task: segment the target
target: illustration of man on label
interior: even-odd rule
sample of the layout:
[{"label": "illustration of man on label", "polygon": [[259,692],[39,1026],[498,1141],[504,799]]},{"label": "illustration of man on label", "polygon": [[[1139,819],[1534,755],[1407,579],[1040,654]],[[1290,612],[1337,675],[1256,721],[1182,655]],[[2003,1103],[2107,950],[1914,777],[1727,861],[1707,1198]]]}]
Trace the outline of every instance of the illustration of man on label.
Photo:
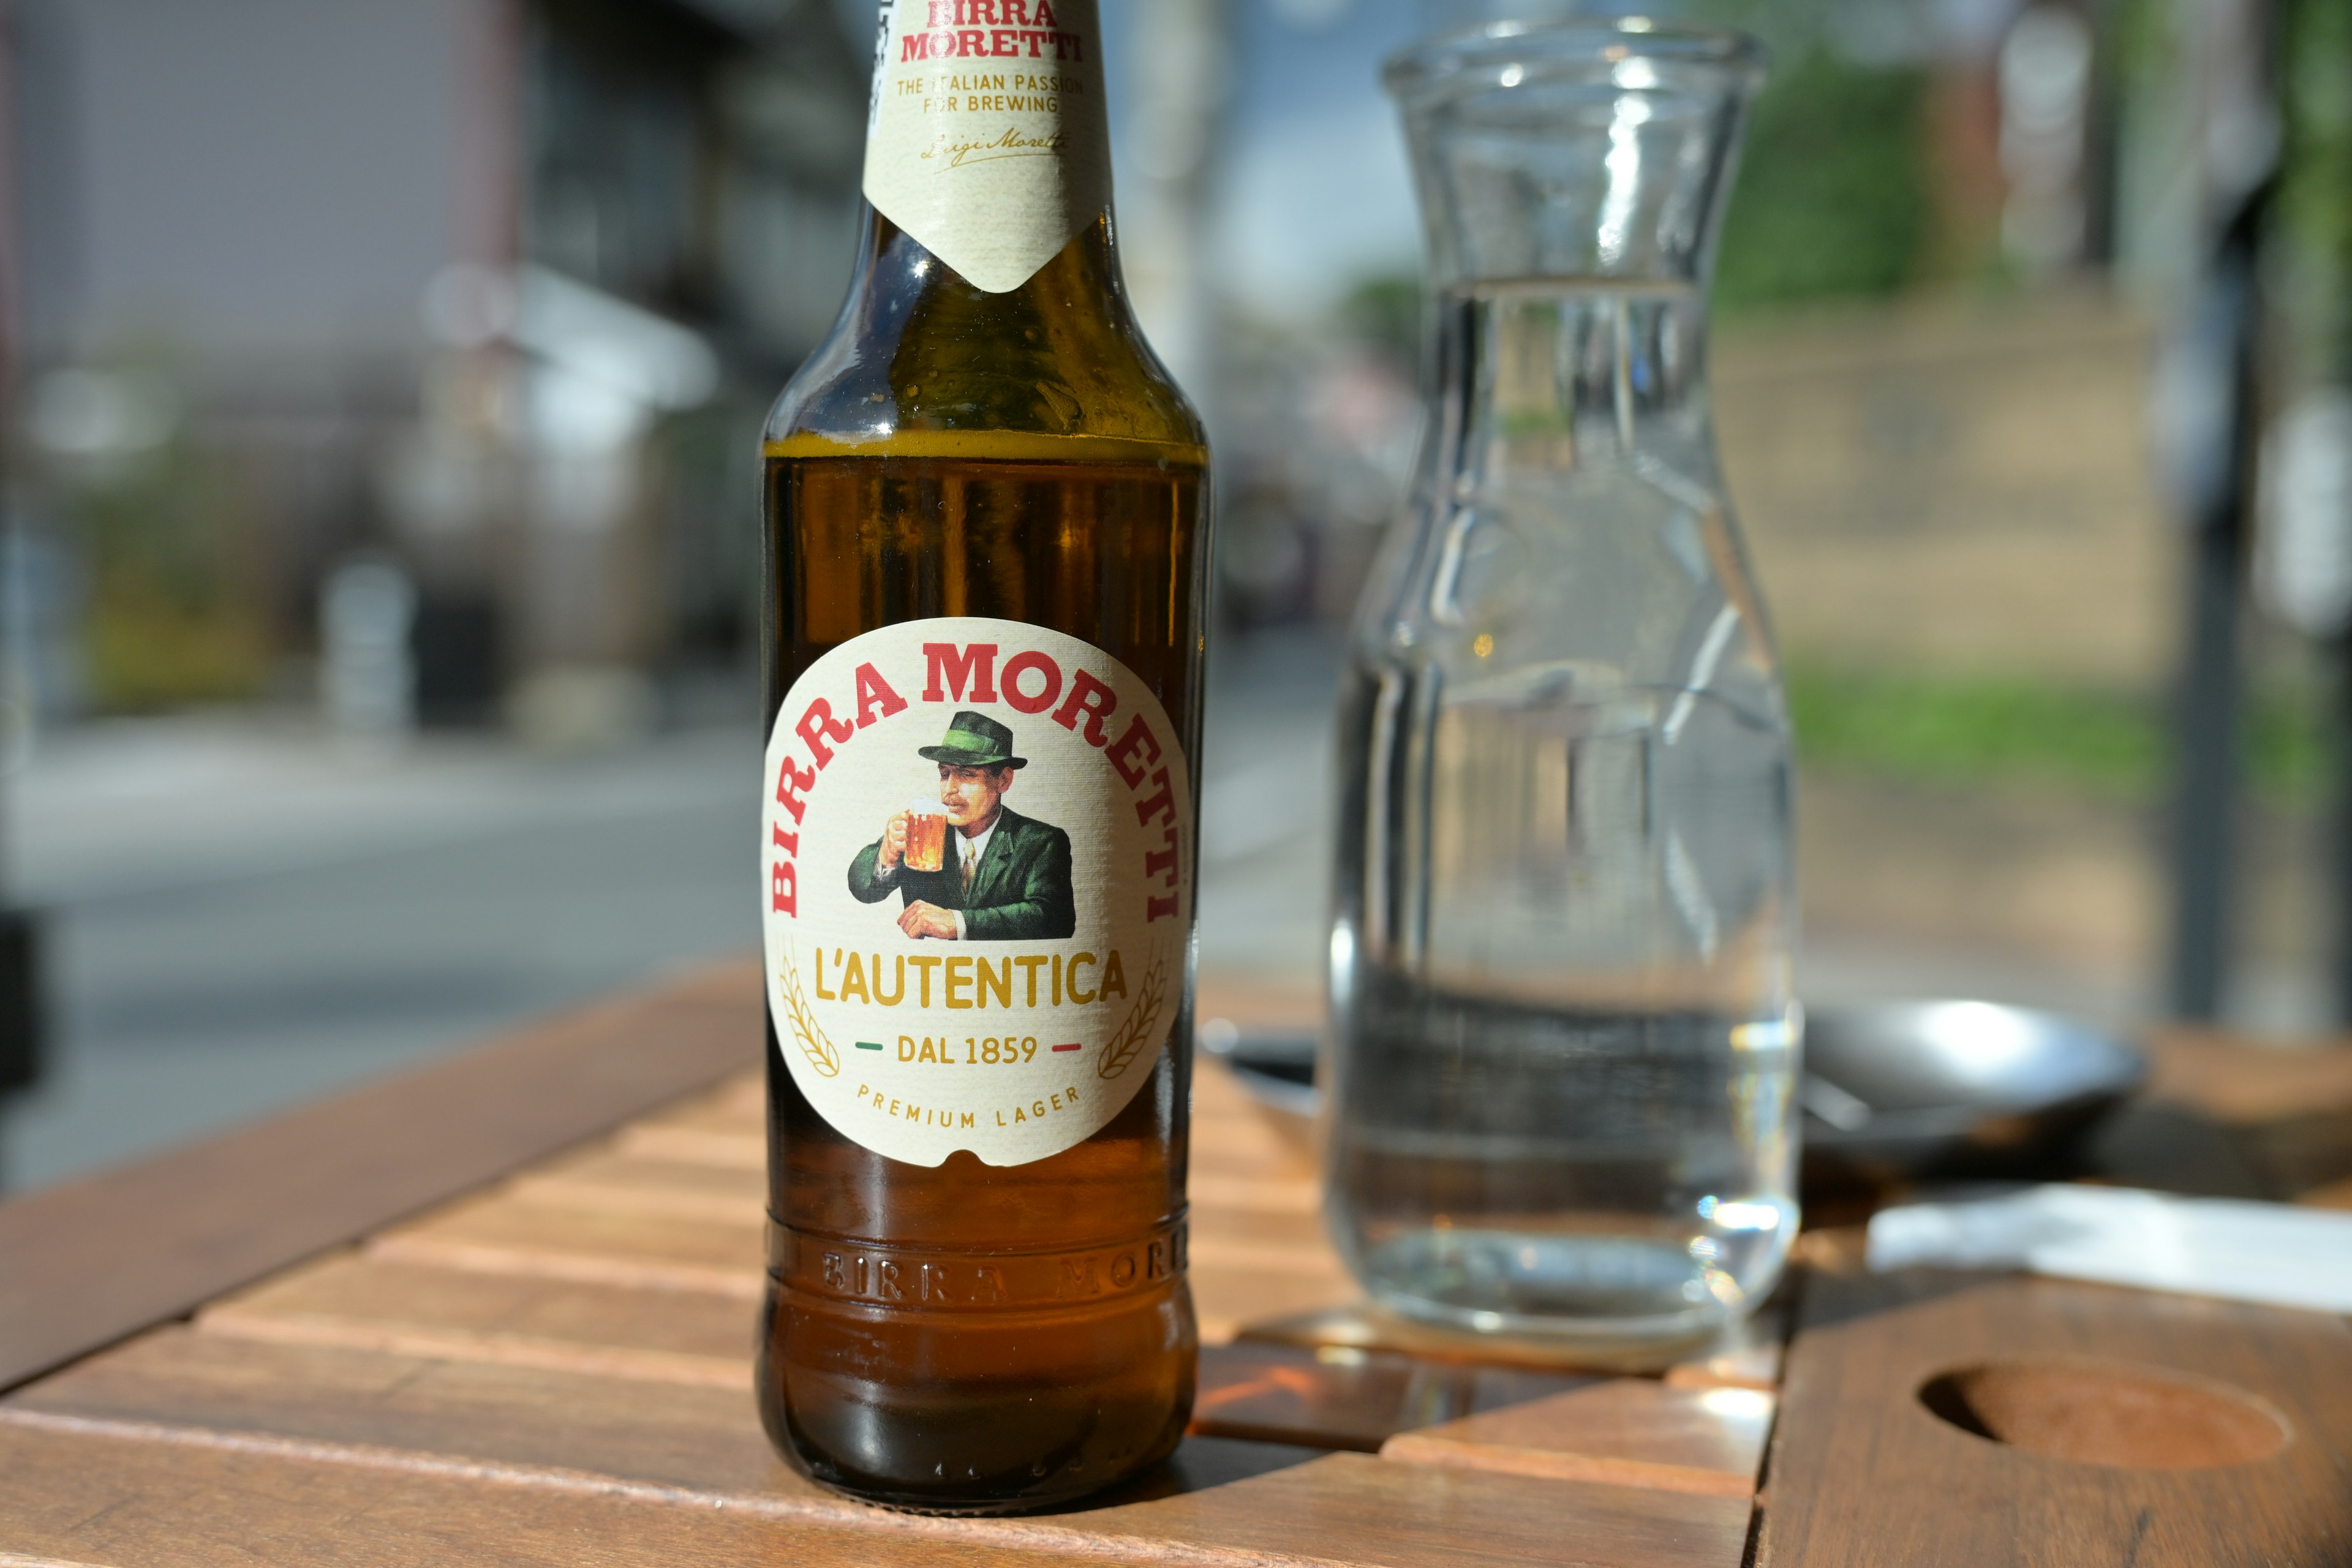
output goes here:
[{"label": "illustration of man on label", "polygon": [[1076,927],[1071,842],[1065,830],[1011,811],[1003,799],[1027,760],[1013,753],[1013,733],[1007,726],[972,710],[957,711],[940,745],[918,748],[919,755],[937,763],[941,813],[903,810],[888,817],[882,837],[860,850],[847,869],[848,890],[863,903],[879,902],[896,889],[904,900],[898,924],[909,938],[987,941],[1065,939]]}]

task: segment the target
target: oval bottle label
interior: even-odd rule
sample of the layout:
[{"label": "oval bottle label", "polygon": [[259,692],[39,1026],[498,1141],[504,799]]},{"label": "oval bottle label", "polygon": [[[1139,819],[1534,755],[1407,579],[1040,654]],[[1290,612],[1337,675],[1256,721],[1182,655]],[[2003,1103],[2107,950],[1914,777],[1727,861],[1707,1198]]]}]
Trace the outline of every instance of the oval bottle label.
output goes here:
[{"label": "oval bottle label", "polygon": [[1016,289],[1108,208],[1110,193],[1108,135],[1096,0],[883,0],[863,187],[873,206],[984,292]]},{"label": "oval bottle label", "polygon": [[1077,638],[1022,622],[961,616],[915,621],[867,632],[823,656],[791,687],[766,750],[763,918],[768,996],[779,1047],[798,1088],[832,1126],[861,1145],[903,1162],[934,1167],[961,1148],[996,1166],[1024,1164],[1068,1149],[1108,1123],[1149,1078],[1179,1015],[1192,921],[1192,795],[1176,731],[1150,687],[1112,656]]}]

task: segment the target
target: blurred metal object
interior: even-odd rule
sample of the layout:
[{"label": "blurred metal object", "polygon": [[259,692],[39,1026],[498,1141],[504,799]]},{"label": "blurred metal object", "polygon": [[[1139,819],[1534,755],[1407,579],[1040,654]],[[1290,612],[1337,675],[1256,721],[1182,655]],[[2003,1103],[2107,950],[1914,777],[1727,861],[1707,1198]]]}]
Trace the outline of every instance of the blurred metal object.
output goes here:
[{"label": "blurred metal object", "polygon": [[1804,1141],[1808,1162],[1849,1167],[1874,1175],[2021,1171],[2063,1154],[2067,1144],[2145,1081],[2147,1064],[2139,1051],[2096,1028],[2057,1016],[1980,1001],[1940,1000],[1816,1009],[1807,1017],[1804,1071],[1797,1094],[1805,1112]]},{"label": "blurred metal object", "polygon": [[2261,456],[2257,592],[2271,613],[2305,636],[2318,639],[2338,638],[2352,628],[2352,387],[2325,384],[2300,395],[2273,421],[2265,436]]},{"label": "blurred metal object", "polygon": [[2224,1003],[2233,898],[2242,695],[2241,623],[2247,582],[2257,442],[2263,310],[2260,253],[2275,188],[2280,142],[2276,105],[2276,9],[2272,0],[2227,0],[2200,9],[2191,39],[2200,117],[2197,144],[2206,255],[2158,376],[2155,410],[2176,504],[2190,539],[2184,584],[2185,652],[2175,696],[2175,796],[2171,828],[2172,921],[2168,1002],[2176,1016],[2206,1021],[2218,1016]]},{"label": "blurred metal object", "polygon": [[[44,1063],[38,929],[34,914],[8,905],[4,864],[0,864],[0,1101],[38,1080]],[[20,101],[15,8],[9,0],[0,0],[0,433],[14,428],[19,374],[18,289],[21,257],[16,221],[16,154],[13,133]],[[9,665],[9,627],[0,624],[0,807],[5,807],[5,788],[26,743],[12,731],[17,719],[28,724],[32,707],[29,678]],[[0,556],[16,527],[12,476],[0,466]],[[0,464],[5,464],[14,443],[0,439]],[[0,588],[0,621],[9,611],[7,592]],[[5,1185],[6,1166],[0,1163],[0,1188]]]},{"label": "blurred metal object", "polygon": [[1218,291],[1210,255],[1208,209],[1223,144],[1223,108],[1232,88],[1231,11],[1227,0],[1156,0],[1129,8],[1125,21],[1132,88],[1126,127],[1127,167],[1122,169],[1119,208],[1128,288],[1152,344],[1179,384],[1197,392],[1212,384]]},{"label": "blurred metal object", "polygon": [[31,1087],[40,1079],[45,1063],[39,985],[38,928],[30,911],[0,909],[0,1099]]},{"label": "blurred metal object", "polygon": [[2220,260],[2201,289],[2193,335],[2206,341],[2188,351],[2218,383],[2202,436],[2219,471],[2188,507],[2190,529],[2184,583],[2185,653],[2174,696],[2174,802],[2171,827],[2172,927],[2168,994],[2171,1013],[2185,1019],[2218,1018],[2225,994],[2233,900],[2242,676],[2239,642],[2247,568],[2245,490],[2252,470],[2242,437],[2252,422],[2258,322],[2252,239]]},{"label": "blurred metal object", "polygon": [[1244,1032],[1224,1018],[1209,1018],[1201,1025],[1197,1042],[1201,1050],[1225,1064],[1247,1094],[1272,1110],[1309,1123],[1318,1114],[1321,1096],[1315,1085],[1318,1040],[1313,1035],[1289,1031]]},{"label": "blurred metal object", "polygon": [[[9,906],[4,877],[0,877],[0,1103],[39,1080],[45,1065],[39,928],[34,912]],[[5,806],[6,785],[30,742],[12,731],[18,721],[29,724],[29,705],[20,708],[9,699],[18,677],[9,665],[5,626],[0,626],[0,806]],[[0,512],[0,542],[5,541],[11,524],[4,510]],[[6,1164],[0,1161],[0,1189],[6,1185]],[[0,617],[5,617],[6,595],[0,593]],[[6,407],[5,395],[0,395],[0,411]]]},{"label": "blurred metal object", "polygon": [[2009,189],[2001,217],[2002,245],[2013,263],[2033,278],[2054,275],[2081,259],[2090,230],[2084,188],[2091,150],[2095,34],[2090,17],[2065,0],[2027,5],[2011,23],[1998,52],[1996,75],[2000,111],[2000,155]]},{"label": "blurred metal object", "polygon": [[320,596],[320,697],[328,720],[346,737],[367,742],[395,742],[414,729],[416,719],[416,672],[411,646],[418,596],[413,578],[394,561],[371,553],[348,558],[328,571]]}]

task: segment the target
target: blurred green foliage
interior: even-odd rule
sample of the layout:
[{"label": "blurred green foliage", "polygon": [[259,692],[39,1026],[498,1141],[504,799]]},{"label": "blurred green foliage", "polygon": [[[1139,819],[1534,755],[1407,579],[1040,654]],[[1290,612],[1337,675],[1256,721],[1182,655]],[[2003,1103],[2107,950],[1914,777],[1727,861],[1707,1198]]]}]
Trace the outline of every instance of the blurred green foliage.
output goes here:
[{"label": "blurred green foliage", "polygon": [[[2056,787],[2150,805],[2161,799],[2168,778],[2168,735],[2162,704],[2142,696],[2015,677],[1844,668],[1797,660],[1786,670],[1791,714],[1804,765],[1934,785]],[[2306,805],[2318,801],[2331,768],[2325,721],[2310,691],[2282,686],[2255,693],[2243,738],[2247,770],[2259,798],[2273,805]]]},{"label": "blurred green foliage", "polygon": [[2346,296],[2352,288],[2352,6],[2344,0],[2292,0],[2284,8],[2282,90],[2285,137],[2279,205],[2284,237],[2300,287],[2292,288],[2301,348],[2311,359],[2302,367],[2309,376],[2339,381],[2352,377],[2352,311]]},{"label": "blurred green foliage", "polygon": [[1911,282],[1931,234],[1934,217],[1925,124],[1927,74],[1917,68],[1865,65],[1817,47],[1780,66],[1754,106],[1743,164],[1726,220],[1715,293],[1717,308],[1731,311],[1839,297],[1885,295]]},{"label": "blurred green foliage", "polygon": [[1382,275],[1364,279],[1351,288],[1339,305],[1339,324],[1348,335],[1410,371],[1417,363],[1421,353],[1422,289],[1417,276]]},{"label": "blurred green foliage", "polygon": [[1788,670],[1788,695],[1802,755],[1809,763],[1897,776],[1920,782],[1985,783],[2003,780],[2065,784],[2130,796],[2149,793],[2160,780],[2165,759],[2161,716],[2142,700],[2112,692],[2063,689],[2024,679],[1823,667],[1796,661]]},{"label": "blurred green foliage", "polygon": [[255,588],[258,565],[236,494],[221,465],[183,436],[158,448],[90,472],[54,476],[50,502],[87,563],[89,596],[83,638],[89,697],[101,711],[135,712],[253,697],[267,679],[271,651],[266,616]]}]

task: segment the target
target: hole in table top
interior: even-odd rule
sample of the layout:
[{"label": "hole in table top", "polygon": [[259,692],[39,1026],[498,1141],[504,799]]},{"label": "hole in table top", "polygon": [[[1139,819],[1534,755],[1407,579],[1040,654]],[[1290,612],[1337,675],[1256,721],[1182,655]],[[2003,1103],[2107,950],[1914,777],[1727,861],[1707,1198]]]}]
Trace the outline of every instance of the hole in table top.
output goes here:
[{"label": "hole in table top", "polygon": [[2242,1464],[2267,1458],[2285,1446],[2292,1433],[2284,1418],[2256,1396],[2218,1381],[2117,1362],[2071,1359],[2004,1362],[1949,1370],[1928,1379],[1917,1391],[1921,1404],[1948,1424],[1983,1438],[2043,1457],[2121,1468],[2150,1469],[2203,1468]]}]

